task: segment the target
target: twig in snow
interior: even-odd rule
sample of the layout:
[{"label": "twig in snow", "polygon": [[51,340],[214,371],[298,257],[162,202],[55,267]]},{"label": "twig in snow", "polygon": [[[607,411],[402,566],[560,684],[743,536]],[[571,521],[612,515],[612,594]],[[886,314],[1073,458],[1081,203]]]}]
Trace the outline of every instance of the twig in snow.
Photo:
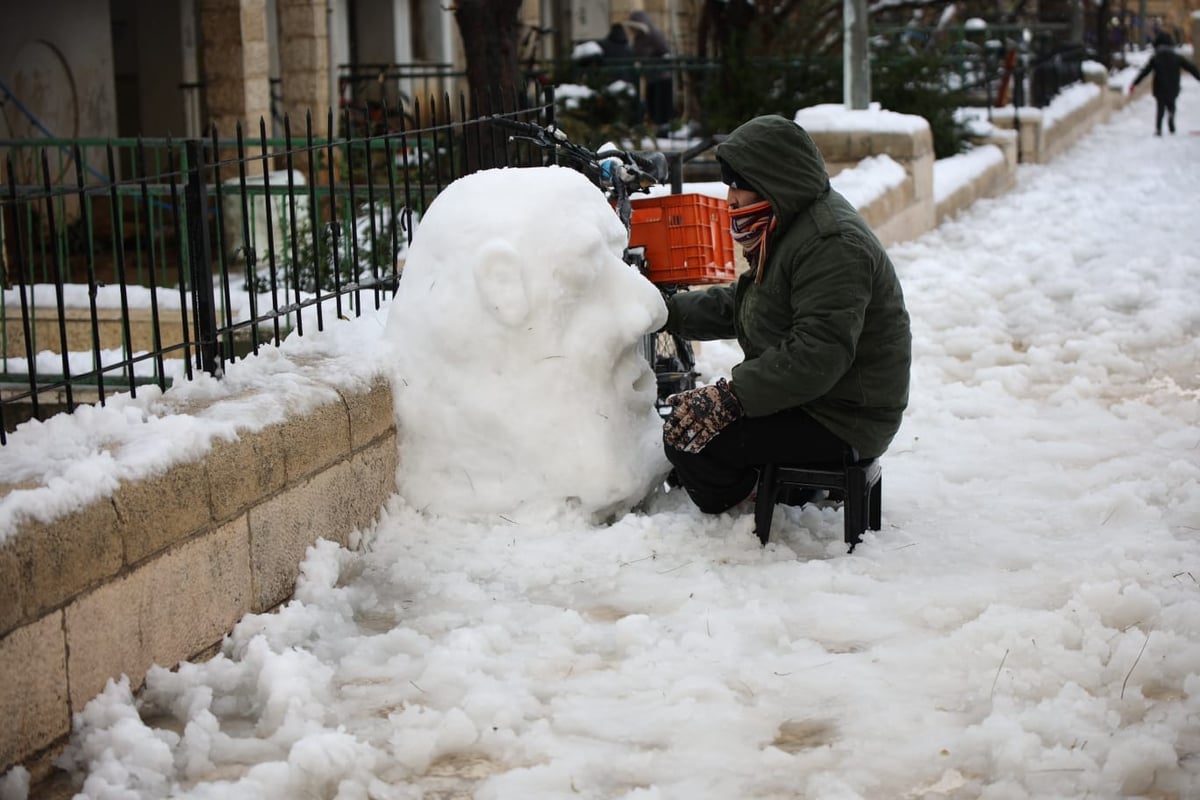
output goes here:
[{"label": "twig in snow", "polygon": [[989,699],[993,696],[999,676],[1009,653],[1007,648],[997,669],[989,694]]},{"label": "twig in snow", "polygon": [[1136,667],[1148,643],[1150,634],[1148,633],[1139,652],[1132,665],[1127,673],[1123,682],[1120,695],[1120,699],[1123,699],[1126,687],[1129,679],[1133,671]]},{"label": "twig in snow", "polygon": [[689,561],[674,567],[666,570],[658,571],[657,574],[667,574],[676,571],[685,567],[694,562]]}]

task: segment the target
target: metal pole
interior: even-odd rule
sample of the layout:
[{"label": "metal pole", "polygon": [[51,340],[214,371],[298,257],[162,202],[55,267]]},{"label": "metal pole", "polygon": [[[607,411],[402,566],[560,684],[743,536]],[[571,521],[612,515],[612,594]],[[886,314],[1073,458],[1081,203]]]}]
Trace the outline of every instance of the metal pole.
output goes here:
[{"label": "metal pole", "polygon": [[217,336],[208,221],[208,204],[205,174],[205,140],[191,139],[186,142],[188,169],[185,196],[190,277],[198,347],[199,366],[207,373],[220,376],[217,358]]},{"label": "metal pole", "polygon": [[848,109],[863,110],[868,108],[871,94],[868,43],[868,21],[866,0],[844,0],[844,103]]}]

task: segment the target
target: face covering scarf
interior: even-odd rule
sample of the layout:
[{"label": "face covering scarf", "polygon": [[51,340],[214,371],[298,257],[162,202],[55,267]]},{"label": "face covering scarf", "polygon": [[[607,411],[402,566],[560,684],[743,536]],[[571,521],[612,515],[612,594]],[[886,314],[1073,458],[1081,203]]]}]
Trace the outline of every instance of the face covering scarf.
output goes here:
[{"label": "face covering scarf", "polygon": [[742,247],[748,264],[755,273],[755,284],[761,283],[763,270],[765,264],[767,235],[777,227],[777,221],[769,201],[765,200],[745,207],[730,210],[731,235],[734,241]]}]

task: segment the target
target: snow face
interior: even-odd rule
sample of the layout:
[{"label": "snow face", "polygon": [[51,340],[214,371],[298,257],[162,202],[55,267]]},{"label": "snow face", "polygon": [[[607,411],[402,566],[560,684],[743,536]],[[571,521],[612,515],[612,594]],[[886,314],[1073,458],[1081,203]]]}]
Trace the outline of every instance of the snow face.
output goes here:
[{"label": "snow face", "polygon": [[493,169],[460,179],[438,196],[416,233],[385,331],[396,349],[393,385],[401,442],[400,492],[414,507],[442,514],[479,516],[540,514],[566,506],[601,517],[636,504],[667,471],[661,444],[661,422],[653,408],[656,380],[641,351],[641,337],[664,324],[667,310],[658,290],[620,258],[628,237],[617,216],[595,187],[572,168]]}]

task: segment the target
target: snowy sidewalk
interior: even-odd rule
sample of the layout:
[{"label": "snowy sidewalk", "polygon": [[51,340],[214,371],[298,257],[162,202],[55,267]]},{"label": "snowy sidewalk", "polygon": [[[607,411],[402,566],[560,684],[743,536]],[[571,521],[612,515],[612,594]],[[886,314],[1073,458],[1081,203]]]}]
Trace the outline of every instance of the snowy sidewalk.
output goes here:
[{"label": "snowy sidewalk", "polygon": [[[1200,259],[1200,85],[1188,81],[1179,102],[1178,136],[1153,138],[1151,99],[1134,103],[1049,166],[1022,166],[1013,192],[984,202],[915,242],[892,248],[914,323],[914,384],[910,412],[884,463],[884,529],[846,556],[838,511],[779,508],[770,546],[759,548],[750,514],[703,517],[675,492],[604,528],[564,516],[547,526],[474,525],[423,516],[396,500],[358,553],[323,545],[310,553],[295,600],[278,613],[244,619],[217,659],[149,676],[142,724],[125,689],[114,687],[88,707],[73,746],[89,798],[631,798],[1053,798],[1196,797],[1200,792]],[[728,346],[705,346],[706,365],[727,367],[736,356]]]}]

